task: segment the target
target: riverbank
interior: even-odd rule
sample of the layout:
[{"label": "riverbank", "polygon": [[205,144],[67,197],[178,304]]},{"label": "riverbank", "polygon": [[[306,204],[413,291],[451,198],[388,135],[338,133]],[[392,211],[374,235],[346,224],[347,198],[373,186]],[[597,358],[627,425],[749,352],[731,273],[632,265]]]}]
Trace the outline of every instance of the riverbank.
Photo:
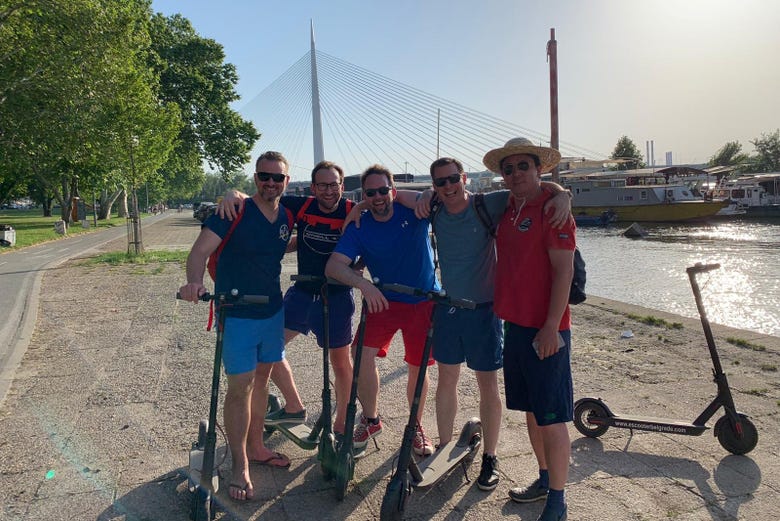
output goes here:
[{"label": "riverbank", "polygon": [[[138,519],[187,520],[190,496],[186,489],[187,452],[197,433],[197,421],[207,413],[214,335],[205,331],[207,306],[178,302],[172,296],[184,278],[183,267],[175,263],[141,266],[94,266],[75,259],[44,274],[35,331],[0,413],[0,520],[74,519],[123,520]],[[739,409],[751,416],[759,431],[759,445],[747,456],[730,456],[707,431],[701,438],[612,430],[597,440],[581,437],[572,426],[572,469],[567,492],[571,519],[703,520],[772,519],[780,518],[780,420],[780,385],[776,374],[780,363],[780,339],[714,326],[716,339]],[[686,419],[697,417],[715,393],[700,322],[592,296],[573,310],[575,396],[602,396],[614,411]],[[226,499],[226,480],[218,495],[224,507],[219,519],[376,519],[408,412],[403,400],[406,379],[400,342],[396,339],[387,358],[379,363],[382,386],[381,407],[386,429],[361,461],[343,503],[335,500],[332,485],[323,480],[316,457],[274,434],[267,445],[290,456],[290,469],[252,468],[257,500],[240,504]],[[516,505],[507,499],[507,488],[532,481],[536,471],[520,413],[504,411],[499,449],[501,482],[492,493],[481,492],[457,470],[435,488],[415,491],[408,504],[407,519],[537,519],[541,504]],[[320,356],[311,339],[300,339],[287,351],[312,423],[319,412]],[[144,229],[145,248],[189,248],[199,229],[192,217],[172,215]],[[459,390],[460,405],[456,428],[478,412],[476,380],[464,369]],[[433,368],[431,399],[425,409],[424,425],[429,434],[436,437],[432,398],[437,374]],[[682,329],[644,324],[646,316],[682,324]],[[294,258],[287,256],[282,277],[286,285],[294,268]],[[124,250],[126,241],[119,239],[101,249]],[[742,338],[754,347],[730,345],[725,338]],[[469,469],[470,478],[476,479],[478,462]],[[221,466],[229,480],[229,461]],[[620,338],[629,329],[633,338]]]}]

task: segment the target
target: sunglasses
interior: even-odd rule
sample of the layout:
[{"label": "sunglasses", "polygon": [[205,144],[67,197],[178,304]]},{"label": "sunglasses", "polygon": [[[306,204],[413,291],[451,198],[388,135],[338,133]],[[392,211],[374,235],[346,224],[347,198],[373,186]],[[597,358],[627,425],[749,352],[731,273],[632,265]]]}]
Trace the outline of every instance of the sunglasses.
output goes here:
[{"label": "sunglasses", "polygon": [[318,190],[325,191],[329,189],[334,190],[338,189],[341,185],[341,183],[336,182],[332,182],[330,183],[315,183],[315,186]]},{"label": "sunglasses", "polygon": [[503,175],[508,176],[512,175],[515,171],[522,172],[527,172],[530,168],[530,163],[526,161],[519,161],[516,165],[510,164],[506,164],[502,167],[502,171]]},{"label": "sunglasses", "polygon": [[364,193],[366,197],[374,197],[378,193],[383,196],[388,194],[389,193],[391,188],[388,186],[384,186],[374,189],[365,189]]},{"label": "sunglasses", "polygon": [[272,180],[276,183],[280,183],[284,181],[287,176],[281,173],[275,173],[257,172],[255,174],[260,182],[266,182]]},{"label": "sunglasses", "polygon": [[461,180],[461,174],[453,174],[451,175],[437,178],[433,179],[433,184],[437,187],[444,187],[448,182],[453,185],[458,184]]}]

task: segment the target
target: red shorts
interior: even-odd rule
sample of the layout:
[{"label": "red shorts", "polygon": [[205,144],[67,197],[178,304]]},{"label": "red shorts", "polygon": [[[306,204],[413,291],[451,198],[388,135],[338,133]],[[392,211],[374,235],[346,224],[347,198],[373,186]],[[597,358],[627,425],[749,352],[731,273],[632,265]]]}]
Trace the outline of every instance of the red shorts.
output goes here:
[{"label": "red shorts", "polygon": [[[385,357],[393,337],[397,331],[401,329],[405,350],[404,362],[414,366],[419,366],[421,361],[425,342],[430,325],[431,312],[434,305],[432,301],[425,300],[415,304],[390,301],[388,310],[376,313],[367,313],[364,346],[379,349],[377,357]],[[434,364],[433,357],[429,356],[428,365]],[[357,343],[358,336],[356,334],[353,346]]]}]

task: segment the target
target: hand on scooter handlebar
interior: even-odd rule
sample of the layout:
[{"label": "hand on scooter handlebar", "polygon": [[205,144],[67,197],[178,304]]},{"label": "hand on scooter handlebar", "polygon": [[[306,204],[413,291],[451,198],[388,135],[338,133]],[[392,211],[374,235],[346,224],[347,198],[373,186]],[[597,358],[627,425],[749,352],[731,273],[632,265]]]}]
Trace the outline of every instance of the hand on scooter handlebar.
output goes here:
[{"label": "hand on scooter handlebar", "polygon": [[714,270],[720,268],[720,263],[706,264],[699,262],[692,267],[688,267],[686,271],[689,273],[702,273]]},{"label": "hand on scooter handlebar", "polygon": [[382,289],[399,293],[417,296],[422,296],[429,300],[433,301],[440,304],[448,305],[468,309],[475,309],[476,305],[473,301],[462,299],[453,298],[446,295],[446,291],[442,289],[438,291],[429,290],[425,290],[404,285],[391,283],[385,284],[376,284]]},{"label": "hand on scooter handlebar", "polygon": [[[269,301],[269,297],[264,295],[240,295],[237,289],[234,289],[229,292],[212,294],[207,292],[198,296],[198,300],[206,302],[212,300],[221,300],[224,296],[224,300],[232,304],[267,304]],[[179,299],[183,299],[181,293],[177,291],[176,298]]]}]

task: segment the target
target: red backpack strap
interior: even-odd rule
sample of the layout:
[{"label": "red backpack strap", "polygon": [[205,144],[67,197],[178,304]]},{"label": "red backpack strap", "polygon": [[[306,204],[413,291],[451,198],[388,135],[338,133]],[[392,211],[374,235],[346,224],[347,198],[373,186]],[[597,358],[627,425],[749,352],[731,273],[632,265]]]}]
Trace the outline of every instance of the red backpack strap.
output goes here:
[{"label": "red backpack strap", "polygon": [[[209,257],[207,264],[208,271],[213,280],[216,281],[216,266],[221,253],[244,214],[245,204],[232,222],[228,231],[217,248]],[[212,329],[214,317],[214,301],[211,299],[209,307],[209,316],[206,330],[209,331]]]},{"label": "red backpack strap", "polygon": [[348,215],[350,211],[351,211],[355,204],[354,201],[353,201],[349,199],[345,199],[345,208]]},{"label": "red backpack strap", "polygon": [[[307,197],[307,198],[303,205],[302,205],[295,218],[296,222],[300,220],[305,213],[308,208],[315,199],[314,197]],[[292,214],[290,213],[288,209],[288,213]]]}]

